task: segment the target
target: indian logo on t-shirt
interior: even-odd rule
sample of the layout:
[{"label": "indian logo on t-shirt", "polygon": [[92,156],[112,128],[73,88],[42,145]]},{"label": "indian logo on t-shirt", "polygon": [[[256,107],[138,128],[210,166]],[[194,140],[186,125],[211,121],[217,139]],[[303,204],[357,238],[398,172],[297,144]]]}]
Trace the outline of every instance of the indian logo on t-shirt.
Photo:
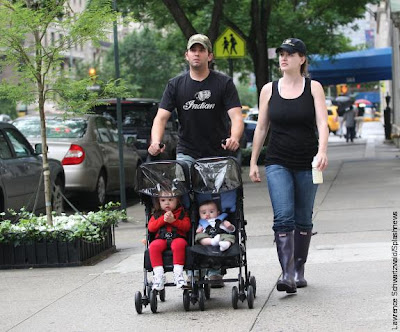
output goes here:
[{"label": "indian logo on t-shirt", "polygon": [[195,94],[195,98],[200,101],[203,101],[211,97],[211,91],[209,90],[202,90],[204,91],[200,91]]},{"label": "indian logo on t-shirt", "polygon": [[[196,93],[195,96],[196,100],[191,100],[187,101],[183,106],[184,111],[185,110],[196,109],[214,109],[216,103],[212,104],[206,103],[205,100],[209,99],[211,96],[211,91],[209,90],[204,90]],[[197,100],[201,102],[200,104],[195,102]]]}]

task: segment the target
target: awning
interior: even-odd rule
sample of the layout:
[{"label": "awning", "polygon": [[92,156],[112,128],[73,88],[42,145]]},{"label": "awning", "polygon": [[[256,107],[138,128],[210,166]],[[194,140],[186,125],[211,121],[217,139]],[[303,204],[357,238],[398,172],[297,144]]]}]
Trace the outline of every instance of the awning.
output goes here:
[{"label": "awning", "polygon": [[387,48],[369,49],[366,50],[341,53],[330,59],[326,56],[315,55],[311,57],[309,71],[311,78],[318,81],[324,85],[347,83],[357,83],[392,79],[392,47]]},{"label": "awning", "polygon": [[378,92],[361,92],[356,95],[353,97],[357,100],[358,99],[365,99],[369,101],[374,104],[378,104],[381,102],[380,97],[380,93]]}]

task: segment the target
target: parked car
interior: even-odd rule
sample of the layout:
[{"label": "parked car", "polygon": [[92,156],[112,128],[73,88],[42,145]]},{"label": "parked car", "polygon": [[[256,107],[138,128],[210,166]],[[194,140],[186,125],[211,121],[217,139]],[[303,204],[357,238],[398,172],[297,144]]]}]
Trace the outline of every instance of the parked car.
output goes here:
[{"label": "parked car", "polygon": [[[158,110],[159,101],[155,99],[135,98],[121,99],[122,123],[122,129],[125,139],[130,138],[137,149],[142,160],[146,160],[148,147],[150,144],[152,122]],[[176,112],[173,112],[171,117],[166,126],[163,139],[166,147],[165,151],[160,156],[161,159],[176,159],[176,148],[178,140],[177,130],[178,126]],[[104,99],[99,101],[105,104],[96,106],[92,111],[97,114],[108,116],[117,121],[116,99]]]},{"label": "parked car", "polygon": [[246,138],[247,144],[247,145],[251,145],[253,141],[254,131],[256,127],[258,119],[258,113],[259,113],[258,109],[251,109],[244,120],[244,133]]},{"label": "parked car", "polygon": [[0,114],[0,121],[3,122],[11,123],[12,121],[11,117],[9,115],[5,114]]},{"label": "parked car", "polygon": [[242,106],[242,116],[244,120],[247,116],[247,115],[251,109],[250,108],[249,106],[243,105]]},{"label": "parked car", "polygon": [[[52,116],[46,117],[46,127],[48,150],[48,156],[61,161],[65,171],[65,189],[67,193],[86,192],[90,194],[91,203],[102,206],[106,201],[106,194],[120,189],[119,171],[118,133],[116,125],[111,120],[99,115],[91,114],[67,118]],[[142,160],[133,145],[129,146],[124,142],[123,150],[126,188],[135,190],[137,184],[136,171]],[[41,141],[40,124],[40,116],[27,116],[17,119],[14,123],[26,136],[31,144],[35,144]]]},{"label": "parked car", "polygon": [[[33,150],[32,146],[16,127],[11,124],[4,122],[0,122],[0,212],[7,212],[9,208],[17,212],[24,207],[29,211],[40,212],[45,212],[44,186],[42,160],[41,156]],[[63,199],[62,195],[65,187],[65,177],[63,168],[59,160],[49,159],[50,176],[52,185],[52,205],[53,211],[59,213],[63,212]],[[40,143],[37,148],[40,150]]]},{"label": "parked car", "polygon": [[328,122],[329,132],[331,132],[335,134],[336,136],[336,132],[339,130],[340,126],[339,118],[338,113],[337,111],[338,107],[334,105],[330,105],[332,106],[327,106],[328,118]]}]

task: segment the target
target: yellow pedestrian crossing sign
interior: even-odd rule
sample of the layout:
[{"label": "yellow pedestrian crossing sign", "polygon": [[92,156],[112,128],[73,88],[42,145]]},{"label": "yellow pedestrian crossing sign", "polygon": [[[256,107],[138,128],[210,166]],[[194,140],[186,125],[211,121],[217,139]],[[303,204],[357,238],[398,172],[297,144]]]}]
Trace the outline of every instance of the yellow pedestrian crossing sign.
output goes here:
[{"label": "yellow pedestrian crossing sign", "polygon": [[214,44],[214,54],[215,58],[239,58],[245,56],[245,40],[240,37],[235,31],[228,27],[223,33],[219,36]]}]

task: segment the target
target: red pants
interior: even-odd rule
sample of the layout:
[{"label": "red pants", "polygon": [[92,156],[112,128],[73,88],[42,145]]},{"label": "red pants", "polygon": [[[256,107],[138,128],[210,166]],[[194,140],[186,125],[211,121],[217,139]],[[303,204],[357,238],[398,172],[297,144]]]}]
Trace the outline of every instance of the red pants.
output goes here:
[{"label": "red pants", "polygon": [[[162,254],[167,248],[167,240],[163,239],[155,239],[150,243],[149,247],[149,251],[152,267],[163,266]],[[171,241],[171,247],[170,245],[173,255],[173,264],[181,265],[185,265],[185,250],[187,243],[184,238],[176,238]]]}]

